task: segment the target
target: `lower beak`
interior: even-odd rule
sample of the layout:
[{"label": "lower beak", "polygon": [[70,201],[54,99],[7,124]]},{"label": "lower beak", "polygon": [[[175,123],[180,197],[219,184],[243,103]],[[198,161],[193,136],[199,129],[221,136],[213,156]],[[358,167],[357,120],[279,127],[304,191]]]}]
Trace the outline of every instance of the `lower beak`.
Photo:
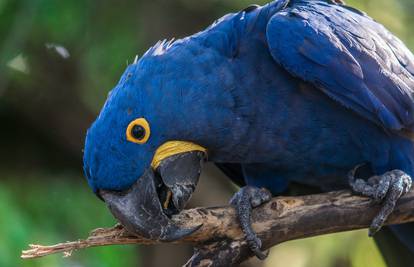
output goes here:
[{"label": "lower beak", "polygon": [[196,187],[204,160],[204,153],[199,151],[192,151],[173,155],[165,159],[157,166],[155,172],[150,168],[140,177],[132,187],[125,191],[120,192],[100,190],[99,193],[106,203],[114,216],[129,232],[152,240],[169,241],[177,240],[191,234],[200,228],[200,226],[193,228],[182,228],[171,220],[168,215],[181,211],[189,200]]},{"label": "lower beak", "polygon": [[[156,170],[161,177],[164,184],[172,193],[172,200],[175,208],[179,211],[183,209],[189,200],[197,185],[201,171],[202,165],[204,161],[204,153],[199,151],[193,151],[191,152],[181,153],[169,157],[163,160],[159,165]],[[164,203],[164,208],[168,208],[169,198]]]}]

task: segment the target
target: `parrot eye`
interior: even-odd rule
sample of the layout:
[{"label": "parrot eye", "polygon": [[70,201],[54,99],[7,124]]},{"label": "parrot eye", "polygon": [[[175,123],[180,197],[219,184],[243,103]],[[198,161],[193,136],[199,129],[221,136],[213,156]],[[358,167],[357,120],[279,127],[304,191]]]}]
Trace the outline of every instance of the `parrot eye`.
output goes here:
[{"label": "parrot eye", "polygon": [[147,142],[150,136],[150,129],[149,124],[145,118],[140,118],[133,120],[128,126],[126,132],[126,136],[128,141],[140,144],[143,144]]},{"label": "parrot eye", "polygon": [[138,140],[142,140],[145,136],[145,129],[140,125],[134,125],[131,131],[131,133],[132,137],[133,137]]}]

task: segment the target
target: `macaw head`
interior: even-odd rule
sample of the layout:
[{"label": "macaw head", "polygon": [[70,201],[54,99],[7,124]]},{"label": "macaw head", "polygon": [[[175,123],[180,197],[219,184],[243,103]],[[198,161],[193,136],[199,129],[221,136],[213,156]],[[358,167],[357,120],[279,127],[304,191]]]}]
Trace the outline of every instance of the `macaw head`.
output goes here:
[{"label": "macaw head", "polygon": [[[129,232],[148,238],[169,241],[178,239],[198,229],[183,229],[173,223],[169,216],[182,210],[196,187],[203,163],[207,156],[206,146],[200,143],[202,131],[198,131],[203,125],[190,125],[194,114],[200,114],[197,103],[191,106],[190,101],[195,102],[200,91],[195,94],[197,82],[176,75],[180,74],[203,78],[191,65],[183,67],[179,60],[174,60],[178,53],[163,54],[169,44],[163,43],[153,48],[138,61],[128,67],[117,85],[112,91],[98,117],[87,133],[84,151],[84,172],[90,186],[99,197],[104,200],[113,214]],[[191,87],[195,89],[182,92],[181,89]],[[182,110],[182,105],[187,105],[188,113]]]}]

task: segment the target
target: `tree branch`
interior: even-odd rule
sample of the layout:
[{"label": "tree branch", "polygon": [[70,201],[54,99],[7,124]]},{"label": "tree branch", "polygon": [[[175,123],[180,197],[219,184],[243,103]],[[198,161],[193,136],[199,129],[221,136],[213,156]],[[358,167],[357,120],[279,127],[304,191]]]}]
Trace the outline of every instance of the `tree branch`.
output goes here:
[{"label": "tree branch", "polygon": [[[352,195],[349,191],[339,191],[330,193],[293,197],[277,197],[270,202],[254,210],[252,217],[253,227],[256,232],[263,242],[263,248],[267,249],[275,245],[286,241],[319,235],[344,231],[367,228],[381,207],[367,198]],[[226,266],[237,265],[252,256],[237,222],[235,211],[232,207],[200,208],[186,210],[172,217],[181,227],[192,227],[203,224],[201,229],[189,236],[174,243],[192,243],[195,247],[195,253],[185,266]],[[127,233],[122,226],[118,225],[112,228],[94,230],[87,239],[71,242],[62,243],[51,246],[31,245],[29,250],[22,251],[22,259],[28,259],[40,257],[55,253],[64,253],[67,257],[74,250],[97,246],[128,244],[154,244],[158,242],[134,236]],[[393,213],[388,219],[387,224],[400,224],[414,221],[414,190],[412,190],[400,199]]]}]

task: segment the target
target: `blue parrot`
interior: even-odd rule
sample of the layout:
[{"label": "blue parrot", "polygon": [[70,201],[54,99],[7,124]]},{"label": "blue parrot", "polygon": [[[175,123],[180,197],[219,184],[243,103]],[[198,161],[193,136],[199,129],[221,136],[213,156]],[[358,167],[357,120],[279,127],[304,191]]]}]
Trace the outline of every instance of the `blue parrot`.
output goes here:
[{"label": "blue parrot", "polygon": [[[159,42],[127,68],[116,87],[112,90],[100,114],[87,133],[84,152],[84,171],[91,188],[108,206],[113,215],[132,233],[153,239],[171,241],[190,234],[199,228],[184,229],[173,223],[170,217],[184,208],[195,188],[204,162],[213,162],[231,179],[242,187],[230,201],[236,208],[242,229],[251,248],[259,258],[265,258],[260,241],[250,226],[250,213],[253,208],[269,200],[272,196],[282,194],[295,184],[323,191],[347,188],[383,203],[383,207],[370,226],[370,236],[378,232],[400,197],[410,189],[414,170],[414,56],[398,38],[365,14],[338,1],[322,0],[277,0],[263,6],[251,6],[239,12],[222,17],[205,30],[180,40]],[[396,266],[405,260],[411,267],[414,257],[414,225],[407,224],[384,229],[376,235],[386,245],[381,247],[388,262]],[[409,255],[404,258],[396,256],[395,251]]]}]

